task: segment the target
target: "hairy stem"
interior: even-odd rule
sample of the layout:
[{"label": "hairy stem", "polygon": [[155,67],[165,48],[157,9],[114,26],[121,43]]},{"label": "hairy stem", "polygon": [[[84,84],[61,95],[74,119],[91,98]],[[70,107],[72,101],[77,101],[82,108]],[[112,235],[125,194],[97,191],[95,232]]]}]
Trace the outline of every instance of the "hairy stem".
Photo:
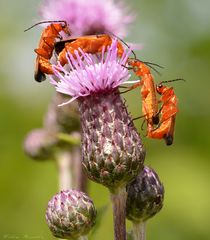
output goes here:
[{"label": "hairy stem", "polygon": [[73,151],[74,162],[74,166],[73,166],[75,177],[74,175],[75,181],[75,187],[76,189],[85,193],[87,193],[87,177],[84,172],[82,168],[83,168],[82,165],[81,154],[80,149],[79,147],[75,147]]},{"label": "hairy stem", "polygon": [[126,240],[126,201],[127,195],[125,187],[124,187],[113,193],[111,193],[111,198],[113,206],[113,210],[114,228],[114,234],[115,240]]},{"label": "hairy stem", "polygon": [[70,150],[64,150],[59,152],[56,156],[58,165],[59,185],[59,190],[65,190],[73,188],[83,192],[87,192],[87,178],[85,174],[82,169],[82,163],[81,159],[80,148],[79,147],[75,147]]},{"label": "hairy stem", "polygon": [[57,154],[58,171],[59,179],[59,190],[66,190],[71,189],[73,184],[72,181],[72,174],[71,170],[72,160],[72,154],[68,151],[62,151]]},{"label": "hairy stem", "polygon": [[82,236],[77,239],[79,240],[88,240],[88,237],[86,236]]},{"label": "hairy stem", "polygon": [[134,240],[144,240],[146,239],[145,224],[147,223],[143,222],[140,222],[136,223],[137,222],[133,223],[133,224]]}]

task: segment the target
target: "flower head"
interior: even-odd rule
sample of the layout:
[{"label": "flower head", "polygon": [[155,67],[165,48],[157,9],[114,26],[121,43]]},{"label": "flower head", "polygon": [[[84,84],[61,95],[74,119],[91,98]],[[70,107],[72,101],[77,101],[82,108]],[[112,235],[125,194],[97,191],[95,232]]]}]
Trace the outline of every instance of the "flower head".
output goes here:
[{"label": "flower head", "polygon": [[82,192],[74,190],[65,190],[57,194],[49,201],[48,206],[46,212],[46,217],[47,223],[50,229],[54,236],[64,239],[76,239],[87,234],[95,223],[96,215],[96,211],[93,203],[91,199],[87,195]]},{"label": "flower head", "polygon": [[108,49],[106,54],[103,48],[101,56],[97,57],[93,55],[85,53],[79,48],[79,52],[75,50],[76,59],[71,55],[67,53],[68,64],[70,68],[70,71],[66,69],[59,64],[58,66],[54,66],[54,70],[55,76],[59,78],[59,82],[51,78],[51,83],[55,86],[57,91],[64,94],[71,96],[73,98],[68,102],[70,102],[80,97],[84,97],[96,93],[102,93],[109,92],[116,88],[121,84],[127,80],[130,76],[128,69],[124,67],[125,66],[130,53],[130,50],[124,52],[123,56],[120,58],[118,58],[117,51],[117,40],[113,40],[112,45]]},{"label": "flower head", "polygon": [[124,51],[122,57],[118,57],[117,40],[113,40],[112,44],[107,50],[103,49],[101,55],[93,55],[84,53],[81,49],[75,53],[76,59],[71,55],[67,55],[70,71],[60,65],[53,66],[55,75],[59,80],[51,78],[51,82],[56,88],[58,92],[72,96],[70,102],[78,98],[82,129],[82,145],[83,165],[89,178],[108,187],[113,192],[124,186],[135,177],[143,167],[145,153],[141,139],[136,130],[119,93],[118,87],[130,77],[128,70],[125,66],[131,50]]},{"label": "flower head", "polygon": [[41,15],[44,19],[53,20],[66,20],[69,25],[72,32],[74,36],[77,36],[100,33],[111,32],[121,37],[126,35],[127,25],[132,22],[133,18],[132,13],[128,14],[128,9],[123,2],[117,0],[117,2],[113,0],[100,1],[96,0],[76,0],[59,0],[61,1],[53,0],[46,0],[40,10]]}]

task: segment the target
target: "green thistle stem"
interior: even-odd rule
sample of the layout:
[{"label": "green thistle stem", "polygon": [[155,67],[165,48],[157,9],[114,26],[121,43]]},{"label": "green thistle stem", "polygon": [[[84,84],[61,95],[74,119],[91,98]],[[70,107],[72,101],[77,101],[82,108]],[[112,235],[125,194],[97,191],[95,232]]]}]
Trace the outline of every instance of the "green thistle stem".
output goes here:
[{"label": "green thistle stem", "polygon": [[113,193],[111,193],[111,197],[113,208],[114,230],[114,232],[115,240],[126,240],[126,201],[127,195],[125,187],[119,189]]},{"label": "green thistle stem", "polygon": [[133,228],[134,236],[134,240],[145,240],[146,238],[146,233],[145,229],[146,231],[145,224],[147,223],[143,222],[133,222]]},{"label": "green thistle stem", "polygon": [[59,190],[67,190],[72,188],[73,183],[71,168],[72,155],[71,154],[69,151],[61,151],[63,152],[59,152],[56,157],[58,166],[59,184]]},{"label": "green thistle stem", "polygon": [[88,237],[86,236],[82,236],[77,239],[79,240],[88,240]]},{"label": "green thistle stem", "polygon": [[79,137],[77,138],[74,137],[76,136],[71,136],[70,134],[62,133],[58,133],[57,135],[57,139],[61,141],[65,142],[73,146],[75,145],[78,146],[80,145],[81,141]]},{"label": "green thistle stem", "polygon": [[80,148],[76,147],[69,150],[60,150],[57,154],[56,152],[56,157],[58,169],[59,187],[60,192],[61,190],[76,189],[83,192],[87,192],[87,178],[85,174],[83,173],[82,168],[82,163],[80,157]]},{"label": "green thistle stem", "polygon": [[83,171],[82,167],[81,154],[81,149],[79,147],[75,147],[72,151],[74,161],[73,165],[74,179],[75,185],[74,183],[74,188],[79,190],[85,193],[89,192],[88,191],[88,183],[87,185],[88,180],[87,177]]}]

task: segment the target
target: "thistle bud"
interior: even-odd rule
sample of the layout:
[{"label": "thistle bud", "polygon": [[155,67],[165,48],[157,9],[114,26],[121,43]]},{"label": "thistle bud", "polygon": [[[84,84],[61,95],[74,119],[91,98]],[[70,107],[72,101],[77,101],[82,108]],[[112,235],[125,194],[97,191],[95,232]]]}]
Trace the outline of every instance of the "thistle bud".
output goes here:
[{"label": "thistle bud", "polygon": [[49,159],[53,157],[54,149],[55,144],[56,146],[57,140],[55,134],[52,133],[44,129],[36,129],[27,134],[24,143],[24,150],[26,154],[30,157],[34,159],[42,160]]},{"label": "thistle bud", "polygon": [[83,157],[83,164],[89,178],[96,182],[100,183],[112,190],[119,188],[126,185],[129,182],[136,176],[143,167],[143,163],[145,154],[141,140],[133,124],[131,124],[131,119],[128,114],[126,107],[123,103],[118,91],[116,91],[111,93],[92,96],[80,99],[79,106],[81,114],[83,137],[82,151]]},{"label": "thistle bud", "polygon": [[79,237],[87,235],[95,223],[96,215],[96,210],[92,201],[89,197],[82,192],[74,190],[65,190],[67,191],[62,191],[56,195],[49,201],[48,206],[46,212],[46,220],[49,227],[53,235],[56,237],[64,239],[78,239]]},{"label": "thistle bud", "polygon": [[78,105],[76,101],[69,104],[60,108],[57,106],[60,102],[65,101],[66,97],[60,93],[56,93],[55,97],[53,99],[48,108],[48,112],[47,113],[44,120],[44,128],[52,132],[60,132],[69,133],[77,131],[80,131],[80,119],[78,109]]},{"label": "thistle bud", "polygon": [[127,191],[128,195],[127,198],[126,211],[126,215],[128,219],[134,222],[144,222],[156,214],[160,211],[163,205],[164,195],[164,188],[157,174],[154,170],[150,168],[145,166],[142,172],[136,177],[134,181],[130,183],[127,187]]}]

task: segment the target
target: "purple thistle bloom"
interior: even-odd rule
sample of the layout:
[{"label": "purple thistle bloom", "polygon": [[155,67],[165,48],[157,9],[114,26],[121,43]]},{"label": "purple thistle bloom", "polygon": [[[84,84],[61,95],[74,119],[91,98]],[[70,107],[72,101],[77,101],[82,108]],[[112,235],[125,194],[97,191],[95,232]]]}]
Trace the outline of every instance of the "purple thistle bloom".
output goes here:
[{"label": "purple thistle bloom", "polygon": [[118,58],[117,51],[117,40],[113,40],[112,44],[108,50],[106,54],[103,48],[102,53],[99,58],[93,55],[84,53],[80,48],[79,51],[75,51],[76,59],[71,55],[67,53],[68,64],[70,68],[70,71],[66,69],[59,64],[58,66],[53,65],[55,76],[60,79],[58,82],[51,77],[51,83],[55,86],[57,91],[64,94],[71,96],[72,98],[71,100],[65,103],[61,104],[62,105],[69,103],[78,98],[88,96],[95,93],[102,93],[109,92],[116,88],[121,84],[128,80],[130,76],[128,69],[124,67],[125,66],[131,50],[125,51],[122,58]]},{"label": "purple thistle bloom", "polygon": [[68,64],[64,67],[58,64],[53,66],[55,77],[51,78],[51,82],[55,87],[58,92],[68,95],[73,97],[67,102],[60,105],[64,105],[77,99],[79,104],[79,110],[81,115],[82,135],[82,145],[83,165],[89,178],[108,187],[112,193],[123,187],[135,177],[143,167],[145,153],[141,139],[135,128],[119,93],[118,88],[120,84],[124,83],[129,79],[130,75],[128,70],[125,66],[131,50],[124,51],[122,58],[117,56],[117,40],[113,40],[112,44],[107,50],[103,49],[101,55],[94,55],[85,53],[80,49],[75,52],[75,58],[71,55],[67,53]]},{"label": "purple thistle bloom", "polygon": [[47,20],[66,20],[69,25],[72,32],[74,36],[86,35],[91,34],[110,32],[122,37],[126,35],[127,25],[131,23],[134,18],[133,14],[128,14],[128,7],[125,6],[124,2],[111,0],[104,1],[90,0],[89,1],[85,0],[59,0],[61,1],[53,0],[45,0],[43,5],[41,6],[40,13],[43,18]]}]

